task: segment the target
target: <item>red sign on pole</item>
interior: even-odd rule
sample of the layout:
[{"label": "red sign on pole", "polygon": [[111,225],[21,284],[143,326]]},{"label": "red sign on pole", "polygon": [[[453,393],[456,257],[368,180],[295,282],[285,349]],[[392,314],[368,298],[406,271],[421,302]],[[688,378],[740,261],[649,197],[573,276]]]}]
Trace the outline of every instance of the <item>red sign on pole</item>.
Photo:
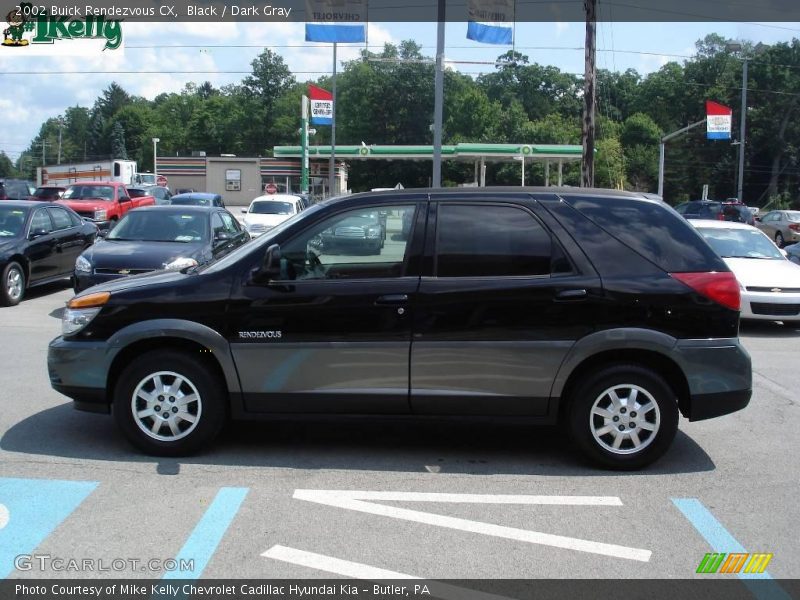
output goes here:
[{"label": "red sign on pole", "polygon": [[331,92],[310,84],[309,85],[309,91],[311,123],[317,125],[331,125],[333,112],[333,96]]},{"label": "red sign on pole", "polygon": [[273,183],[270,183],[266,184],[265,189],[266,194],[276,194],[278,190],[277,186]]}]

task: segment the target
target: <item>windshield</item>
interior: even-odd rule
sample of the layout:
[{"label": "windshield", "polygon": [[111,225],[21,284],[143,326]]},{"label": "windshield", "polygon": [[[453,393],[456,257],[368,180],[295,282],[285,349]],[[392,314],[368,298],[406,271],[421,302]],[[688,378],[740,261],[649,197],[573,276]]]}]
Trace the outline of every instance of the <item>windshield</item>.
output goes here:
[{"label": "windshield", "polygon": [[19,237],[22,233],[25,224],[26,212],[22,209],[11,207],[6,207],[0,206],[0,238],[6,238]]},{"label": "windshield", "polygon": [[294,214],[294,207],[292,203],[280,201],[260,201],[252,203],[249,212],[252,214],[268,214],[289,215]]},{"label": "windshield", "polygon": [[146,184],[150,183],[154,184],[156,183],[156,179],[155,175],[151,174],[148,175],[144,174],[140,174],[140,180],[141,182]]},{"label": "windshield", "polygon": [[193,243],[209,241],[207,214],[198,213],[155,211],[132,211],[122,218],[119,223],[107,236],[106,240],[127,241],[171,242]]},{"label": "windshield", "polygon": [[783,260],[784,256],[771,240],[760,231],[755,229],[731,229],[709,228],[698,228],[699,231],[715,251],[723,258],[742,258]]},{"label": "windshield", "polygon": [[211,205],[212,201],[211,197],[194,196],[190,196],[173,196],[171,199],[171,204],[176,205],[184,205],[207,206]]},{"label": "windshield", "polygon": [[42,187],[38,187],[35,191],[33,195],[39,198],[59,198],[62,191],[58,188]]},{"label": "windshield", "polygon": [[108,201],[113,201],[114,197],[114,190],[112,186],[86,185],[72,185],[67,188],[62,197],[64,199],[96,199]]}]

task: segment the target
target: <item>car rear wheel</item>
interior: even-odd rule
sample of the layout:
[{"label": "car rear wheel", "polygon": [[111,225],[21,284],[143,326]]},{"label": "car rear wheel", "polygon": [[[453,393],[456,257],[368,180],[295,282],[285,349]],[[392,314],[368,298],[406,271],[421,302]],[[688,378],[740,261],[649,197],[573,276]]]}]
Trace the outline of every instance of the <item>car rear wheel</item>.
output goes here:
[{"label": "car rear wheel", "polygon": [[175,351],[155,351],[137,357],[123,371],[115,388],[113,400],[115,418],[118,425],[130,442],[145,453],[162,456],[180,456],[192,453],[213,440],[223,426],[226,414],[225,401],[227,393],[223,384],[208,365],[187,353]]},{"label": "car rear wheel", "polygon": [[9,262],[2,271],[2,289],[0,289],[0,303],[5,306],[13,306],[18,304],[21,300],[24,294],[26,284],[24,271],[18,262]]},{"label": "car rear wheel", "polygon": [[594,463],[609,468],[623,470],[639,469],[651,463],[664,454],[671,444],[677,432],[678,412],[676,395],[660,375],[651,369],[635,365],[613,365],[596,371],[584,379],[571,394],[568,417],[571,437],[581,452]]},{"label": "car rear wheel", "polygon": [[780,248],[783,248],[785,244],[785,241],[781,232],[777,232],[775,236],[775,241],[776,245]]}]

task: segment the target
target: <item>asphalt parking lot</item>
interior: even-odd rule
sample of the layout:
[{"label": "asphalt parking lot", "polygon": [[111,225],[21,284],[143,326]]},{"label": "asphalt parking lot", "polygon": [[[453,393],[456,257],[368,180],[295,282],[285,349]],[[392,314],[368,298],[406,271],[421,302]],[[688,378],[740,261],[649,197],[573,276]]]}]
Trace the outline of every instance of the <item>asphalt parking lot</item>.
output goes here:
[{"label": "asphalt parking lot", "polygon": [[[17,307],[0,309],[0,346],[3,350],[0,386],[0,577],[160,577],[165,573],[145,561],[178,557],[194,561],[180,573],[183,578],[295,578],[377,574],[431,578],[690,578],[707,552],[773,553],[766,572],[774,578],[800,577],[797,486],[800,475],[800,409],[796,392],[800,329],[774,324],[744,324],[741,335],[754,363],[754,396],[747,410],[722,418],[693,424],[681,419],[679,435],[667,456],[646,471],[622,474],[585,467],[557,430],[491,425],[386,423],[382,422],[232,424],[209,451],[188,459],[156,459],[136,454],[117,432],[111,416],[75,412],[68,400],[50,388],[45,365],[47,343],[60,332],[60,310],[72,294],[65,283],[35,290]],[[30,554],[65,559],[124,559],[125,568],[62,570],[49,561],[15,564],[15,557]]]}]

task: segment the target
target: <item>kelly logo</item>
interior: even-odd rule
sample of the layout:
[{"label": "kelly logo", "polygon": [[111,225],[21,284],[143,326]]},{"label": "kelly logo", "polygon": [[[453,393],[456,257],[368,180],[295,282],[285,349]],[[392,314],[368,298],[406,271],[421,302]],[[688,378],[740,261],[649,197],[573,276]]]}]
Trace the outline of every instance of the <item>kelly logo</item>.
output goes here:
[{"label": "kelly logo", "polygon": [[[121,24],[119,20],[106,20],[104,16],[56,15],[48,14],[44,7],[36,6],[23,2],[6,15],[7,28],[3,30],[3,47],[21,47],[45,44],[53,44],[58,40],[72,40],[105,39],[104,49],[116,50],[121,46],[123,38]],[[24,39],[23,35],[32,33],[31,39]]]},{"label": "kelly logo", "polygon": [[704,574],[713,574],[717,573],[728,574],[737,574],[741,572],[747,573],[758,574],[763,573],[766,569],[773,556],[773,553],[707,553],[701,561],[697,568],[696,572]]}]

